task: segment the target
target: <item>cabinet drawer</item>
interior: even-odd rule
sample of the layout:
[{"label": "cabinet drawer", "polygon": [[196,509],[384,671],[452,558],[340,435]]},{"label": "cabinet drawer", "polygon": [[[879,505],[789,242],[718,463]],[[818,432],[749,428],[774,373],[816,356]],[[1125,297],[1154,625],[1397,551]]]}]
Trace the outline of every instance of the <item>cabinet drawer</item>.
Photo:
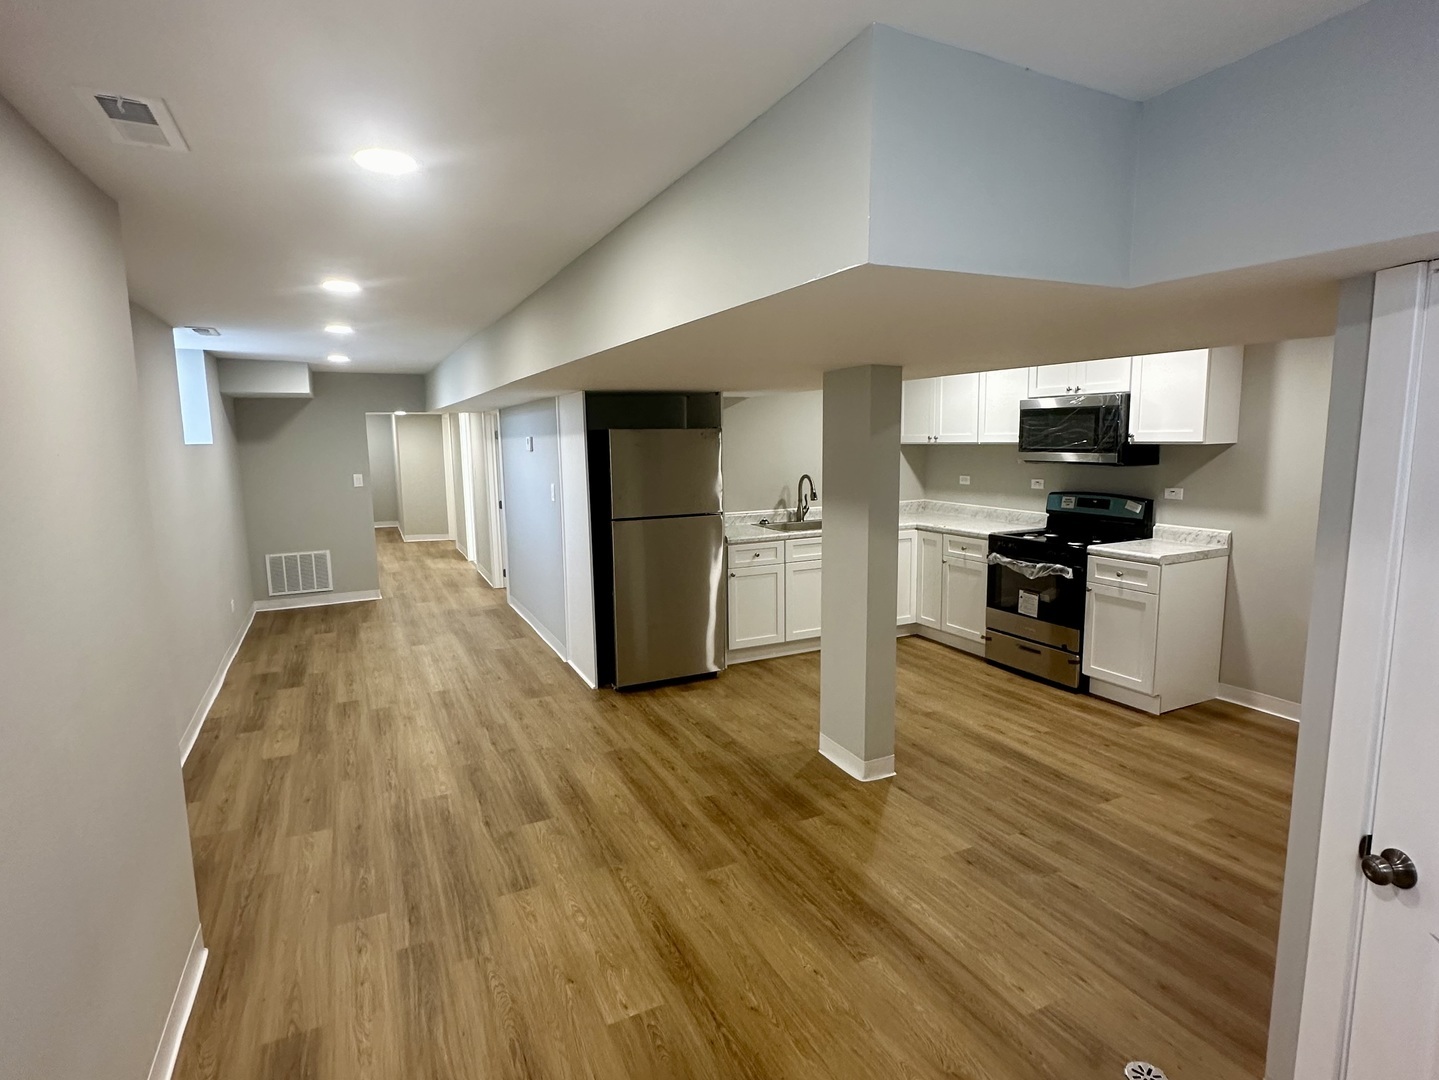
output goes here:
[{"label": "cabinet drawer", "polygon": [[738,545],[732,545],[729,550],[729,564],[732,569],[745,566],[778,564],[784,562],[784,543],[779,541]]},{"label": "cabinet drawer", "polygon": [[1091,583],[1102,583],[1147,592],[1158,592],[1161,566],[1156,565],[1136,563],[1095,556],[1089,558],[1088,579]]},{"label": "cabinet drawer", "polygon": [[960,557],[985,558],[987,554],[987,540],[952,534],[945,534],[943,538],[943,555],[945,559]]},{"label": "cabinet drawer", "polygon": [[785,557],[787,562],[816,561],[821,559],[821,538],[798,538],[785,541],[786,552]]}]

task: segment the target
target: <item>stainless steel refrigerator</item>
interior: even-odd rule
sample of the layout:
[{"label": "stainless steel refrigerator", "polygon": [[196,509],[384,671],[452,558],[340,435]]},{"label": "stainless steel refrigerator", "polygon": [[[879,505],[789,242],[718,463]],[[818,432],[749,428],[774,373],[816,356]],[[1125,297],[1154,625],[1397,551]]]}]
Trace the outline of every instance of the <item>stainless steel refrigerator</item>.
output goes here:
[{"label": "stainless steel refrigerator", "polygon": [[726,633],[724,590],[725,545],[721,504],[720,431],[710,428],[692,429],[629,429],[608,431],[610,525],[614,607],[615,686],[627,687],[717,672],[723,668]]}]

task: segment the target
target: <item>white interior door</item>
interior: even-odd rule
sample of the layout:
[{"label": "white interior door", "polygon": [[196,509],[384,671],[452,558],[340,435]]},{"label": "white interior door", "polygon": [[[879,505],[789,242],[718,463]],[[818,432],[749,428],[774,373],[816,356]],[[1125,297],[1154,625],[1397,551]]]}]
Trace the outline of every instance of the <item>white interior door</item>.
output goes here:
[{"label": "white interior door", "polygon": [[1439,528],[1439,365],[1438,263],[1431,264],[1416,394],[1411,394],[1410,447],[1401,454],[1400,480],[1408,492],[1400,501],[1402,520],[1398,575],[1393,598],[1393,618],[1371,829],[1374,853],[1396,848],[1412,859],[1419,881],[1411,888],[1364,882],[1351,1031],[1345,1076],[1350,1080],[1395,1076],[1439,1080],[1439,784],[1439,717],[1430,667],[1439,648],[1439,576],[1434,559]]}]

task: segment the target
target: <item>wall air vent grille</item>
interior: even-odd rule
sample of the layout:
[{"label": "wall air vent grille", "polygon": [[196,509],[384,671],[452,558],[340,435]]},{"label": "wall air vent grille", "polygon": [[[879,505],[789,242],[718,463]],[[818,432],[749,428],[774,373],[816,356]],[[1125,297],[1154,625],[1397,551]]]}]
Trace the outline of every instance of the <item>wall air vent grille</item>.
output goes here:
[{"label": "wall air vent grille", "polygon": [[270,596],[278,596],[333,591],[329,551],[275,554],[267,555],[267,571]]},{"label": "wall air vent grille", "polygon": [[141,98],[81,88],[80,93],[88,102],[98,120],[113,140],[123,144],[184,152],[189,149],[164,101],[157,98]]}]

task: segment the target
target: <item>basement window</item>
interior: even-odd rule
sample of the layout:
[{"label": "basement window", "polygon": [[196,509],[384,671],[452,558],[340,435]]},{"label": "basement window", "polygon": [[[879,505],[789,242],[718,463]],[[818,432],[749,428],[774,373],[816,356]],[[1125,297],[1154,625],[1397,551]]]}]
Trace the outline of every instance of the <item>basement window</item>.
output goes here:
[{"label": "basement window", "polygon": [[203,350],[177,347],[175,348],[177,379],[181,412],[183,442],[187,445],[213,445],[213,432],[205,354]]}]

